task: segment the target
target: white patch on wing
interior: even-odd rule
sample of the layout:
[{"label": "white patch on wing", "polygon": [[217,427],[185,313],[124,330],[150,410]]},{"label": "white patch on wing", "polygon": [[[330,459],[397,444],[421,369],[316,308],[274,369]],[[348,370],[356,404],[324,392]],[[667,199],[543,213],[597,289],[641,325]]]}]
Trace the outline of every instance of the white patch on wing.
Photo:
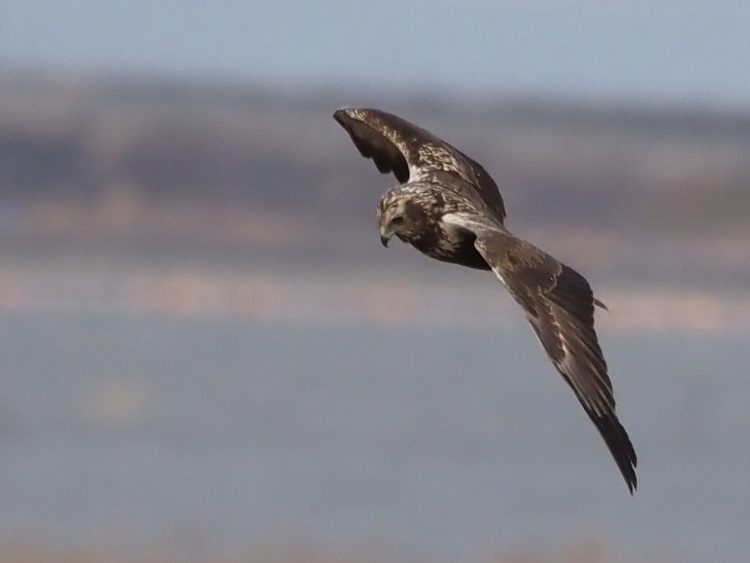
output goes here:
[{"label": "white patch on wing", "polygon": [[[478,220],[475,215],[465,212],[454,212],[442,215],[442,222],[448,233],[452,232],[448,229],[461,229],[473,232],[477,237],[475,245],[482,255],[484,252],[484,247],[479,236],[482,231],[487,231],[493,229],[504,231],[504,228],[500,225],[488,225],[486,221]],[[511,291],[506,281],[502,276],[498,268],[493,268],[493,271],[506,289]]]},{"label": "white patch on wing", "polygon": [[470,230],[478,234],[477,231],[487,229],[487,224],[476,219],[472,214],[464,212],[454,212],[445,214],[442,217],[442,221],[449,225]]},{"label": "white patch on wing", "polygon": [[417,166],[412,162],[408,161],[409,178],[409,182],[416,182],[424,180],[429,176],[429,170],[423,167]]}]

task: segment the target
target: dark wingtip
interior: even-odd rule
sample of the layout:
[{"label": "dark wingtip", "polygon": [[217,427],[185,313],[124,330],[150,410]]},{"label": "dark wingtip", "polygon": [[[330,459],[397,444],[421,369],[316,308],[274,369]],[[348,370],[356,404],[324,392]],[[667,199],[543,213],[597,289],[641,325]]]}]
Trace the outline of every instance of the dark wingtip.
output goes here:
[{"label": "dark wingtip", "polygon": [[637,460],[633,459],[627,467],[627,471],[621,467],[620,467],[627,486],[632,497],[637,489],[638,482],[635,470],[637,464]]},{"label": "dark wingtip", "polygon": [[346,120],[351,118],[350,111],[354,108],[347,107],[343,107],[338,109],[333,113],[333,117],[337,122],[343,126]]},{"label": "dark wingtip", "polygon": [[626,483],[628,488],[631,495],[632,496],[634,496],[634,494],[637,489],[637,478],[635,474],[634,469],[631,478],[625,477]]},{"label": "dark wingtip", "polygon": [[342,125],[344,124],[344,117],[346,114],[345,108],[342,108],[337,110],[333,113],[333,117],[335,121]]},{"label": "dark wingtip", "polygon": [[637,488],[637,477],[635,471],[637,464],[637,455],[628,435],[626,431],[614,413],[603,417],[591,416],[592,420],[600,432],[625,481],[632,496]]}]

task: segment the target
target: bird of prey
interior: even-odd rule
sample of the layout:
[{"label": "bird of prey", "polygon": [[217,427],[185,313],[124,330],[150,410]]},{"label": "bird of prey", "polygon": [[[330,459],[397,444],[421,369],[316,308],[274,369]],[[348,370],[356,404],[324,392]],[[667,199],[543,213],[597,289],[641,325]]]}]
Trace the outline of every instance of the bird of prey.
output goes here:
[{"label": "bird of prey", "polygon": [[377,207],[381,241],[385,247],[393,235],[432,258],[477,269],[493,271],[522,309],[551,361],[570,387],[605,441],[632,494],[637,485],[636,471],[637,457],[627,433],[616,415],[612,385],[594,327],[594,307],[606,308],[594,297],[588,281],[573,269],[508,231],[504,226],[505,206],[497,185],[482,166],[454,147],[427,131],[395,115],[376,109],[343,108],[336,111],[333,117],[347,132],[362,156],[372,159],[381,173],[393,173],[400,184],[385,193]]}]

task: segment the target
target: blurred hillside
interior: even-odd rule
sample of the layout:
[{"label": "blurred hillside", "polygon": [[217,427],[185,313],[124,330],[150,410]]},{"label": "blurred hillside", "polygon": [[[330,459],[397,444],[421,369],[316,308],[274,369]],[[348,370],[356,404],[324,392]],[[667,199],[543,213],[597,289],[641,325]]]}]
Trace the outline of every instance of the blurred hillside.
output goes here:
[{"label": "blurred hillside", "polygon": [[[394,180],[378,176],[373,165],[360,157],[344,133],[331,119],[332,110],[344,105],[376,105],[405,116],[444,137],[485,165],[502,188],[509,212],[509,227],[541,243],[555,238],[579,264],[613,253],[625,258],[620,267],[647,271],[664,266],[663,256],[681,252],[697,254],[673,266],[672,277],[679,277],[686,263],[703,263],[699,270],[745,276],[750,259],[745,242],[750,223],[750,115],[688,108],[628,107],[535,100],[451,100],[430,95],[383,97],[355,93],[273,91],[246,85],[148,79],[131,76],[7,74],[0,77],[0,223],[6,245],[19,241],[106,241],[232,248],[273,255],[345,258],[358,255],[364,242],[372,242],[374,202]],[[654,253],[633,262],[648,242]]]}]

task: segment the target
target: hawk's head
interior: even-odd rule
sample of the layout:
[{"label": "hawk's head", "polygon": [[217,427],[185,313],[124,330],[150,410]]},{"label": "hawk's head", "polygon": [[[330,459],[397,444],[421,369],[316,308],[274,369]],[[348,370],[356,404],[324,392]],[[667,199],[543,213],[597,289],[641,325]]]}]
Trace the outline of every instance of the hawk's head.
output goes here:
[{"label": "hawk's head", "polygon": [[381,244],[386,247],[390,239],[394,234],[402,240],[407,241],[419,233],[425,220],[425,213],[420,204],[410,194],[399,187],[386,193],[380,201],[377,208],[377,216],[379,223]]}]

